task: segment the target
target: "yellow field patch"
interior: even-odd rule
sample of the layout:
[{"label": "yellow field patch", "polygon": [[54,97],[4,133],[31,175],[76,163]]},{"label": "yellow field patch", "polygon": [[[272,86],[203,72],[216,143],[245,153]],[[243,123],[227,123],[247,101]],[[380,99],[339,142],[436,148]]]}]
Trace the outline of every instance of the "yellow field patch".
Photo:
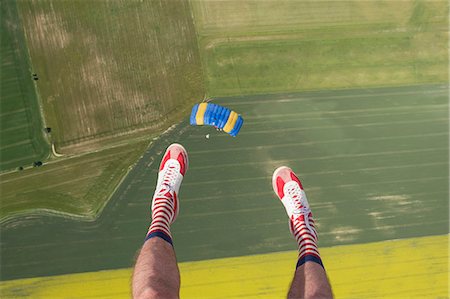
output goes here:
[{"label": "yellow field patch", "polygon": [[[448,265],[448,235],[444,235],[353,245],[340,246],[321,249],[321,254],[333,287],[336,298],[449,298],[448,279],[449,270]],[[295,251],[241,257],[181,263],[180,268],[182,279],[181,298],[284,298],[294,271],[297,255]],[[114,270],[9,281],[0,283],[0,298],[130,298],[130,281],[131,269]]]}]

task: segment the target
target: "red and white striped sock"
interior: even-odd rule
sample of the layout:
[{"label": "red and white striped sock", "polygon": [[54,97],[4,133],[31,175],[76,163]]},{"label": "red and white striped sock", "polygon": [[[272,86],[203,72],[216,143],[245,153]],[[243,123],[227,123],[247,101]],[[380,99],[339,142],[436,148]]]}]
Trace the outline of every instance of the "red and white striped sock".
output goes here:
[{"label": "red and white striped sock", "polygon": [[170,230],[170,226],[173,222],[175,217],[176,205],[176,193],[168,190],[163,189],[162,192],[158,192],[155,196],[153,200],[152,213],[152,221],[147,234],[145,241],[153,237],[159,237],[172,244],[172,236]]},{"label": "red and white striped sock", "polygon": [[295,219],[291,220],[291,231],[293,235],[297,242],[298,246],[299,255],[298,257],[297,268],[305,263],[305,262],[310,261],[315,262],[323,266],[317,245],[317,233],[314,220],[310,211],[300,215]]}]

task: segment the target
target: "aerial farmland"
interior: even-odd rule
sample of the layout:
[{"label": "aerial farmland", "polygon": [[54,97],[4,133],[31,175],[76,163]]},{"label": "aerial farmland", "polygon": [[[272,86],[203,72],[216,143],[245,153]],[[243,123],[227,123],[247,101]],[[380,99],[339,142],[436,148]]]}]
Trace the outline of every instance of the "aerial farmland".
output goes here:
[{"label": "aerial farmland", "polygon": [[[190,167],[181,188],[180,214],[172,229],[182,279],[181,298],[276,298],[285,296],[296,261],[295,241],[290,237],[285,212],[272,191],[271,174],[279,165],[287,165],[296,170],[302,180],[318,225],[319,245],[336,298],[444,298],[448,296],[449,122],[448,1],[154,1],[10,0],[1,4],[2,40],[1,50],[0,149],[1,298],[130,298],[130,274],[150,221],[150,203],[156,183],[159,162],[168,144],[182,143],[189,153]],[[205,100],[228,107],[241,114],[245,122],[236,138],[206,126],[191,126],[188,121],[192,106]]]}]

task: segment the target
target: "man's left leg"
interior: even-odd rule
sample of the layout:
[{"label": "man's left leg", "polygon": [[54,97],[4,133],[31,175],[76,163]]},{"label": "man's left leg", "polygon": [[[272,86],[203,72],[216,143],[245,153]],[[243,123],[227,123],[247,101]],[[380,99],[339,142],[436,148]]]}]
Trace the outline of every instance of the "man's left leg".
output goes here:
[{"label": "man's left leg", "polygon": [[183,178],[188,166],[187,152],[180,144],[171,144],[164,155],[159,169],[158,180],[154,196],[152,202],[152,221],[143,246],[137,259],[133,274],[132,283],[132,288],[133,298],[145,299],[152,298],[179,298],[180,282],[180,276],[176,260],[175,252],[172,245],[172,237],[170,231],[170,226],[175,220],[177,216],[179,207],[178,196],[178,192]]}]

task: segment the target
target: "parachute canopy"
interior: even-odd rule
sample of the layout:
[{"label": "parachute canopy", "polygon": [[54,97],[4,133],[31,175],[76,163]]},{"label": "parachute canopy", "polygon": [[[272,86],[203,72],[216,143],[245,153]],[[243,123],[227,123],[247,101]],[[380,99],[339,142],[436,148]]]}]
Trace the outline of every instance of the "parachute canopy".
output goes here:
[{"label": "parachute canopy", "polygon": [[216,104],[208,103],[195,104],[192,110],[190,118],[190,125],[209,125],[214,126],[219,129],[229,134],[234,137],[237,135],[241,128],[243,123],[243,119],[240,115],[233,111],[225,107]]}]

